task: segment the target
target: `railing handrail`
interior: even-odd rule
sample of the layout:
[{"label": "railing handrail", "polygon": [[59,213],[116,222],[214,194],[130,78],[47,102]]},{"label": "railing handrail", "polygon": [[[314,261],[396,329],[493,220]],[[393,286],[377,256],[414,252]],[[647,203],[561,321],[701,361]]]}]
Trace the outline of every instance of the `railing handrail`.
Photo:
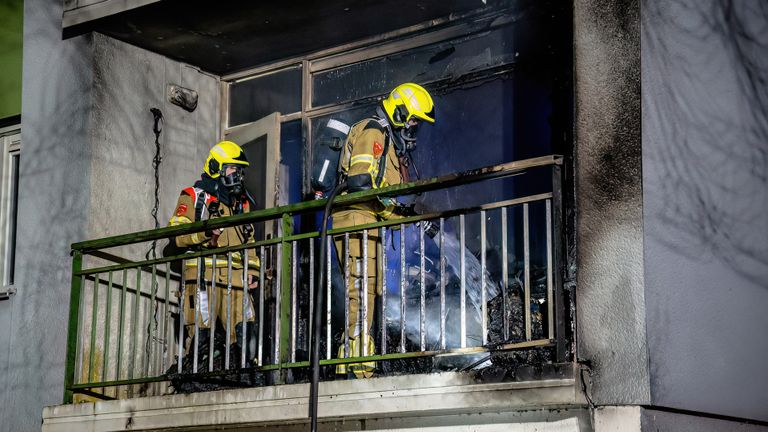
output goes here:
[{"label": "railing handrail", "polygon": [[[175,261],[186,260],[258,248],[257,247],[275,245],[281,243],[320,237],[319,230],[305,233],[288,235],[234,246],[230,246],[187,252],[177,255],[138,261],[132,261],[109,254],[94,253],[95,256],[116,262],[116,264],[85,269],[72,273],[76,276],[84,276],[139,267],[144,271],[149,271],[150,266],[169,263]],[[552,198],[553,193],[542,193],[509,200],[501,201],[488,205],[465,207],[442,212],[428,213],[412,216],[341,228],[329,229],[328,234],[332,236],[366,229],[387,228],[404,224],[416,223],[425,220],[431,220],[443,217],[457,216],[472,211],[488,210],[505,206],[509,206],[533,202]]]},{"label": "railing handrail", "polygon": [[[286,214],[295,215],[323,209],[327,200],[313,200],[236,215],[169,227],[148,230],[91,240],[73,243],[70,248],[83,254],[97,250],[156,240],[221,228],[276,219]],[[352,193],[337,197],[334,203],[335,206],[349,205],[366,201],[379,197],[391,197],[424,192],[477,182],[490,179],[507,177],[520,174],[532,168],[562,164],[563,157],[559,155],[549,155],[484,167],[388,187]]]},{"label": "railing handrail", "polygon": [[[383,291],[380,302],[382,320],[379,355],[362,348],[362,356],[349,356],[349,339],[345,339],[346,355],[334,356],[332,331],[331,304],[338,306],[335,300],[331,300],[330,287],[326,292],[326,355],[318,363],[324,367],[370,361],[374,362],[449,355],[463,355],[502,350],[528,349],[548,346],[557,347],[557,359],[564,358],[560,353],[565,345],[562,319],[556,290],[559,285],[559,244],[561,211],[560,176],[564,157],[557,155],[540,157],[511,162],[385,188],[339,196],[335,204],[341,207],[382,197],[392,197],[461,186],[487,180],[506,178],[527,173],[529,169],[542,168],[551,170],[552,191],[461,207],[454,207],[392,220],[384,220],[329,230],[329,234],[349,240],[350,233],[362,230],[364,240],[371,230],[380,231],[383,245],[388,235],[400,229],[400,348],[388,343],[390,329],[387,322],[386,278],[382,283]],[[317,200],[288,205],[244,214],[178,226],[138,232],[72,244],[72,292],[70,300],[70,317],[68,329],[65,401],[71,403],[76,392],[103,398],[110,397],[90,389],[159,382],[173,379],[166,367],[169,363],[180,374],[201,377],[225,376],[230,370],[230,347],[225,350],[226,367],[220,370],[214,366],[214,332],[199,337],[196,317],[194,340],[184,337],[186,323],[180,300],[170,303],[171,262],[198,261],[198,280],[203,258],[220,255],[228,259],[228,274],[231,278],[233,254],[260,248],[260,261],[268,263],[267,271],[259,271],[259,285],[274,290],[274,303],[267,302],[263,288],[258,299],[250,298],[254,308],[259,305],[257,355],[246,350],[239,350],[242,366],[262,373],[309,366],[307,360],[296,357],[299,345],[306,344],[308,339],[299,339],[302,320],[312,316],[313,296],[309,297],[309,316],[298,310],[306,307],[297,303],[300,288],[308,280],[309,292],[313,293],[314,270],[297,272],[297,262],[308,256],[309,269],[315,268],[312,262],[319,231],[293,232],[293,216],[322,210],[327,200]],[[486,276],[482,277],[481,288],[475,287],[481,294],[482,314],[482,346],[470,346],[465,324],[465,252],[461,252],[461,330],[453,328],[454,336],[460,334],[460,344],[453,342],[447,345],[445,308],[447,279],[442,279],[447,269],[441,268],[441,304],[440,347],[426,345],[425,306],[425,224],[420,224],[424,219],[434,223],[439,219],[439,236],[440,262],[444,261],[443,226],[447,218],[459,217],[459,233],[454,236],[454,247],[465,249],[465,215],[478,212],[481,223],[481,256],[478,264],[483,275],[486,271],[486,223],[490,218],[483,216],[498,209],[502,227],[507,227],[507,209],[520,205],[524,235],[524,282],[517,283],[525,293],[524,317],[519,313],[525,333],[525,340],[510,339],[506,312],[507,300],[503,300],[504,335],[491,336],[486,321],[490,309],[486,299]],[[155,240],[212,229],[275,219],[283,227],[276,237],[245,244],[191,251],[180,255],[150,258],[140,261],[133,261],[114,255],[102,249]],[[542,202],[536,217],[546,227],[547,285],[546,289],[547,315],[546,334],[543,318],[539,319],[541,327],[534,336],[530,297],[533,289],[530,281],[529,234],[529,205]],[[420,287],[421,293],[419,335],[418,348],[406,347],[406,289],[411,283],[406,281],[404,232],[407,224],[420,228]],[[119,329],[117,333],[117,365],[115,374],[107,373],[110,337],[109,311],[113,310],[111,294],[116,286],[119,291]],[[98,330],[97,317],[100,309],[99,294],[105,282],[101,274],[108,274],[106,281],[106,315],[102,348],[104,353],[103,361],[94,355]],[[156,318],[152,330],[146,317],[140,319],[147,330],[138,333],[137,321],[147,307],[155,308],[150,317],[156,317],[161,305],[164,309],[161,329]],[[208,341],[208,369],[198,363],[198,350],[200,337]],[[105,259],[113,264],[83,267],[83,254]],[[151,273],[151,291],[146,292],[140,288],[144,272]],[[501,256],[508,257],[506,228],[501,229]],[[165,294],[158,295],[160,285],[155,278],[165,274]],[[135,268],[135,289],[130,288],[127,271]],[[91,299],[91,312],[82,312],[84,295]],[[185,281],[178,276],[178,295],[184,298]],[[264,307],[274,311],[269,324],[264,321]],[[387,274],[386,253],[384,247],[381,271]],[[328,270],[322,276],[331,287],[331,271],[328,263]],[[122,271],[122,282],[113,283],[113,273]],[[90,314],[90,333],[81,329]],[[320,246],[329,250],[327,258],[330,262],[331,241]],[[285,382],[285,372],[273,376],[280,382]],[[195,347],[192,355],[183,348],[188,343]],[[345,320],[348,320],[349,297],[345,301]],[[503,274],[507,274],[508,258],[504,258]],[[191,373],[182,359],[193,362]],[[133,329],[127,333],[123,331],[129,320]],[[347,255],[344,261],[349,265],[348,242],[344,247]],[[125,369],[121,368],[121,359],[131,362]],[[226,338],[230,338],[231,324],[228,320]],[[366,321],[367,306],[363,306],[362,320]],[[93,282],[90,292],[85,288],[88,280]],[[249,259],[245,259],[244,276],[247,272]],[[509,281],[504,277],[503,286],[509,288]],[[179,322],[170,322],[175,312]],[[138,352],[142,353],[136,365],[134,361]],[[244,315],[247,301],[243,301],[242,309]],[[271,260],[267,262],[265,252],[269,252]],[[149,306],[139,307],[149,299]],[[197,280],[198,289],[204,282]],[[244,318],[242,322],[244,333],[246,322]],[[180,328],[174,337],[176,324]],[[346,326],[343,337],[348,338]],[[166,265],[164,272],[158,265]],[[368,274],[365,265],[362,273]],[[226,299],[230,296],[228,285]],[[137,364],[139,376],[135,376]],[[102,362],[95,366],[95,360]]]}]

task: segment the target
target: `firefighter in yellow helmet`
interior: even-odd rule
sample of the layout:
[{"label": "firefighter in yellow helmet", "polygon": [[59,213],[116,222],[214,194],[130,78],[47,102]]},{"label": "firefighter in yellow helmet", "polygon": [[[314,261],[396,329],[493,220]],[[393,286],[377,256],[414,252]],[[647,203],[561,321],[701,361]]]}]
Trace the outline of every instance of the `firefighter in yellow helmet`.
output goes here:
[{"label": "firefighter in yellow helmet", "polygon": [[[208,365],[210,331],[218,326],[224,330],[230,325],[230,340],[224,342],[229,345],[232,364],[239,364],[241,350],[245,349],[248,360],[255,356],[252,327],[247,329],[250,337],[243,335],[242,320],[253,321],[255,314],[250,295],[246,295],[245,286],[249,289],[257,289],[259,263],[253,250],[248,252],[248,274],[244,275],[245,269],[242,252],[232,252],[232,273],[228,275],[228,260],[226,255],[217,256],[215,264],[210,256],[203,260],[204,268],[199,270],[200,259],[191,259],[184,262],[184,281],[185,285],[184,316],[188,337],[187,352],[190,353],[196,320],[199,328],[198,355],[200,365]],[[252,204],[244,185],[244,169],[250,165],[243,151],[235,142],[223,141],[212,147],[203,167],[201,178],[192,186],[181,191],[174,213],[170,220],[170,226],[191,223],[216,217],[223,217],[248,212]],[[241,245],[253,241],[251,224],[178,236],[174,240],[178,247],[193,250]],[[221,360],[223,346],[217,346],[214,355],[217,365]],[[231,280],[231,290],[227,289]]]},{"label": "firefighter in yellow helmet", "polygon": [[[409,182],[408,159],[410,153],[415,147],[417,129],[421,123],[435,123],[434,105],[431,95],[422,87],[413,83],[405,83],[396,87],[377,109],[377,114],[353,124],[342,150],[340,169],[347,176],[348,192],[353,192],[379,188]],[[350,340],[349,357],[373,355],[375,351],[374,342],[370,333],[376,297],[381,294],[383,277],[379,260],[381,244],[378,230],[369,230],[367,240],[367,280],[363,274],[363,235],[360,231],[351,233],[349,243],[349,283],[347,287],[349,295],[349,317],[347,328]],[[333,213],[333,228],[343,228],[410,215],[408,208],[391,199],[382,199],[341,208]],[[346,374],[351,371],[358,379],[372,376],[375,369],[374,361],[337,366],[337,373]],[[345,265],[344,236],[337,236],[334,240],[342,270]],[[343,343],[339,348],[338,358],[347,357],[346,349]],[[363,305],[368,307],[363,315]],[[363,333],[368,335],[363,341]]]}]

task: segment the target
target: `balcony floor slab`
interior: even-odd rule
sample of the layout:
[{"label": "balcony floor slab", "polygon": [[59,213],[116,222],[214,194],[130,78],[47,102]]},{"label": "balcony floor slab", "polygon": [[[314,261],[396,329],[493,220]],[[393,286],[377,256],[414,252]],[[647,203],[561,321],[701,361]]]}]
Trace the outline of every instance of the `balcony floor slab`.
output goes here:
[{"label": "balcony floor slab", "polygon": [[[577,431],[579,422],[573,416],[552,414],[565,408],[580,409],[584,401],[573,378],[519,382],[479,383],[465,373],[439,373],[320,383],[319,411],[323,425],[343,421],[354,429],[355,422],[399,419],[400,428],[427,424],[424,419],[462,415],[492,414],[544,410],[528,420],[560,423],[561,428],[552,431]],[[277,386],[160,396],[47,407],[43,413],[43,432],[82,431],[101,432],[123,430],[196,430],[200,428],[282,426],[299,425],[302,430],[306,429],[309,384],[294,384]],[[509,424],[508,418],[500,416],[496,425]]]}]

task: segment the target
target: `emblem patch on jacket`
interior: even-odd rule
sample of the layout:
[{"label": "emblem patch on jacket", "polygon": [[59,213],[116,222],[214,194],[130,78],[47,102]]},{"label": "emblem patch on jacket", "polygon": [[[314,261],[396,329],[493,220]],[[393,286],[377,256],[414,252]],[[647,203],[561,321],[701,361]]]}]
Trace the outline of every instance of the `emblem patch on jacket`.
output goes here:
[{"label": "emblem patch on jacket", "polygon": [[378,142],[374,140],[373,149],[373,154],[375,158],[379,158],[382,154],[383,153],[383,149],[382,145]]},{"label": "emblem patch on jacket", "polygon": [[176,214],[178,216],[184,216],[186,213],[188,209],[187,205],[183,204],[181,204],[177,207]]}]

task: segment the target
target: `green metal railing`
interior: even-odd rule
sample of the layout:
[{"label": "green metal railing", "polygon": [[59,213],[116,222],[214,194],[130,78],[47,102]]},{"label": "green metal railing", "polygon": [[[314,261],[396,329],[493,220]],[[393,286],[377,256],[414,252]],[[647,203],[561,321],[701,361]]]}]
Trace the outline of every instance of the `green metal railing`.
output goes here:
[{"label": "green metal railing", "polygon": [[[273,383],[285,382],[289,370],[310,365],[304,356],[309,340],[312,307],[321,278],[330,285],[332,240],[320,246],[318,231],[294,232],[294,217],[322,212],[324,199],[176,226],[81,242],[72,244],[72,271],[64,403],[72,403],[76,393],[104,399],[131,397],[180,376],[200,377],[229,376],[236,372],[273,373]],[[517,197],[503,201],[328,231],[346,246],[338,250],[346,287],[349,276],[349,235],[379,235],[382,239],[380,267],[384,288],[380,297],[376,355],[365,348],[358,358],[333,358],[337,344],[348,354],[350,337],[345,318],[340,325],[331,314],[342,306],[332,300],[330,288],[324,294],[326,317],[324,321],[324,366],[371,361],[381,361],[551,346],[560,358],[566,346],[561,288],[562,237],[561,156],[548,156],[504,164],[381,189],[342,195],[335,200],[335,208],[383,197],[395,197],[463,186],[473,183],[526,174],[535,169],[550,169],[551,192]],[[193,250],[178,256],[131,260],[119,257],[106,250],[122,249],[135,250],[142,244],[182,235],[248,224],[273,224],[278,225],[274,237],[237,246]],[[457,320],[447,318],[446,285],[447,221],[458,219],[459,260],[458,267],[460,313]],[[439,250],[439,296],[427,297],[424,221],[433,221],[440,228],[435,243]],[[199,269],[207,258],[220,265],[227,282],[215,287],[199,275],[191,286],[173,266],[196,262]],[[392,229],[399,229],[399,299],[387,298],[387,247],[394,237]],[[242,304],[232,304],[237,291],[232,282],[236,253],[240,254],[245,287],[250,273],[256,273],[248,257],[259,257],[257,290],[241,290]],[[545,227],[546,243],[542,269],[532,269],[530,229],[533,208],[543,219],[532,223]],[[503,279],[492,285],[486,270],[488,242],[499,244]],[[202,304],[210,306],[209,323],[219,321],[226,343],[222,354],[214,332],[208,332],[208,343],[205,347],[198,315],[206,316]],[[419,262],[410,278],[406,269],[405,242],[406,232],[417,233]],[[468,219],[479,220],[480,258],[465,251],[467,239],[465,225]],[[508,228],[512,218],[521,220],[522,243],[523,259],[512,258]],[[504,317],[499,335],[489,336],[491,292]],[[328,248],[328,272],[316,276],[315,252],[320,247]],[[440,329],[427,332],[427,306],[439,300],[439,318],[432,318]],[[180,301],[193,295],[195,302],[194,326],[185,324],[186,313]],[[480,282],[467,277],[466,260],[475,259],[480,267]],[[479,283],[481,287],[475,316],[466,302],[474,297],[466,289]],[[477,340],[468,340],[468,314],[478,317]],[[229,343],[239,324],[241,352],[231,352]],[[212,313],[217,301],[227,301],[227,312],[216,317]],[[253,314],[241,323],[232,323],[233,310]],[[537,295],[531,273],[540,270],[542,290]],[[521,322],[521,335],[510,335],[510,319]],[[522,314],[515,314],[507,307],[515,301],[522,305]],[[363,304],[362,321],[375,306]],[[349,315],[348,292],[343,303],[345,317]],[[332,332],[333,323],[344,329],[343,335]],[[489,235],[500,227],[501,234],[490,240]],[[415,314],[419,318],[413,326],[407,317]],[[508,267],[518,265],[519,274]]]}]

